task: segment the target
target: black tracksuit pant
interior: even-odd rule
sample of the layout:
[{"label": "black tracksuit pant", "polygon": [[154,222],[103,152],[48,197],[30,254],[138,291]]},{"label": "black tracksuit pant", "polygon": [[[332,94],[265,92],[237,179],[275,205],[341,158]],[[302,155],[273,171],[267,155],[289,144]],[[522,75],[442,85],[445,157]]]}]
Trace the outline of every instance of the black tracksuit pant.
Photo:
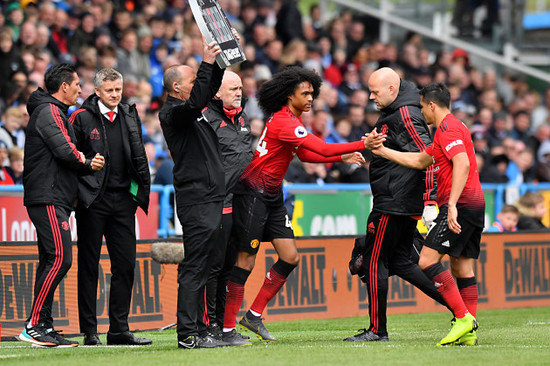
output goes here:
[{"label": "black tracksuit pant", "polygon": [[109,333],[116,333],[129,331],[128,318],[132,293],[136,256],[135,216],[137,205],[127,189],[113,190],[106,189],[102,199],[95,201],[88,209],[78,205],[76,212],[78,240],[78,296],[80,331],[84,333],[97,333],[97,327],[96,306],[98,282],[98,269],[103,235],[105,238],[111,265],[111,274],[109,297]]},{"label": "black tracksuit pant", "polygon": [[217,324],[223,328],[226,293],[226,287],[228,276],[236,261],[237,253],[237,249],[230,240],[233,221],[232,213],[227,213],[222,216],[221,234],[217,236],[217,240],[213,254],[213,258],[206,286],[206,303],[207,309],[206,316],[208,320],[208,324]]},{"label": "black tracksuit pant", "polygon": [[369,330],[381,336],[387,336],[387,319],[386,315],[387,307],[388,279],[389,275],[397,275],[410,283],[435,300],[442,304],[446,304],[432,282],[411,259],[411,253],[416,232],[417,221],[408,216],[403,216],[384,214],[377,212],[371,212],[367,222],[366,249],[364,265],[366,275],[361,279],[366,283],[368,292],[370,325]]},{"label": "black tracksuit pant", "polygon": [[205,292],[205,287],[216,247],[217,237],[220,233],[219,228],[221,224],[223,201],[216,201],[202,204],[181,206],[177,207],[178,218],[182,224],[183,230],[184,260],[178,267],[177,328],[178,340],[183,340],[189,336],[204,336],[206,325],[204,314]]},{"label": "black tracksuit pant", "polygon": [[54,294],[57,287],[72,265],[72,242],[69,221],[71,210],[59,206],[49,205],[27,206],[28,215],[37,230],[37,240],[39,256],[39,263],[37,269],[34,290],[34,298],[31,313],[26,321],[32,325],[43,324],[48,328],[53,328],[53,319],[51,313]]}]

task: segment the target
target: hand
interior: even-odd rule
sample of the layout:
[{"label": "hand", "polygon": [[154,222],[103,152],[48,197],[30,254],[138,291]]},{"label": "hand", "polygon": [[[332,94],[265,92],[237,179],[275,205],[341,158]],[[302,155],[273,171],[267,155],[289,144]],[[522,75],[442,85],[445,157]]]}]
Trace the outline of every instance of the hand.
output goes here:
[{"label": "hand", "polygon": [[422,221],[425,226],[429,229],[430,229],[431,225],[438,215],[437,210],[435,205],[426,205],[424,208],[422,216]]},{"label": "hand", "polygon": [[94,171],[98,171],[102,169],[104,165],[105,161],[104,157],[98,153],[96,153],[96,154],[92,160],[91,165],[92,170]]},{"label": "hand", "polygon": [[238,41],[240,41],[241,37],[240,39],[240,36],[235,28],[232,27],[231,29],[234,36],[237,40]]},{"label": "hand", "polygon": [[383,143],[386,139],[387,135],[383,134],[377,132],[375,128],[371,132],[362,137],[362,139],[365,145],[365,148],[372,150],[374,150],[383,146]]},{"label": "hand", "polygon": [[341,156],[343,162],[349,164],[357,164],[357,165],[361,166],[361,164],[366,163],[364,157],[361,153],[357,152],[352,152],[354,153],[345,154]]},{"label": "hand", "polygon": [[448,225],[451,231],[456,234],[460,234],[461,230],[461,227],[457,220],[458,216],[458,214],[457,209],[455,205],[449,205],[448,208],[448,217],[447,219]]},{"label": "hand", "polygon": [[221,53],[221,49],[219,45],[214,41],[209,44],[206,43],[206,39],[203,35],[203,61],[210,64],[214,64],[217,55]]}]

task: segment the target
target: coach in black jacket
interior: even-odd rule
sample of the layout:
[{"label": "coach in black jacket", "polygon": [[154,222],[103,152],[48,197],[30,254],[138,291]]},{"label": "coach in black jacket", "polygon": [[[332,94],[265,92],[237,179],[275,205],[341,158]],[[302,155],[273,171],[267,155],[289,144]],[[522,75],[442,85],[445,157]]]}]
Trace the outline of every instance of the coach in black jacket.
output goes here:
[{"label": "coach in black jacket", "polygon": [[220,53],[220,48],[215,42],[204,46],[204,57],[197,74],[188,66],[179,65],[168,68],[164,75],[164,88],[168,94],[167,99],[159,113],[163,133],[174,161],[174,185],[176,197],[176,211],[183,228],[183,237],[185,258],[178,268],[178,289],[177,322],[178,348],[206,348],[217,347],[223,344],[207,334],[205,325],[202,319],[204,303],[204,290],[215,240],[221,221],[223,202],[225,195],[224,174],[217,134],[202,114],[202,110],[214,96],[219,89],[224,72],[215,62],[216,55]]},{"label": "coach in black jacket", "polygon": [[[438,215],[435,209],[436,189],[432,167],[424,171],[407,168],[374,155],[369,168],[371,186],[373,197],[373,207],[367,222],[366,249],[364,255],[362,280],[366,283],[368,289],[370,324],[369,328],[360,334],[344,339],[348,341],[388,341],[386,317],[388,282],[388,275],[396,274],[411,283],[440,303],[445,303],[433,284],[415,263],[411,262],[411,253],[416,232],[417,221],[423,214],[426,225]],[[387,135],[384,145],[399,151],[414,152],[422,151],[433,142],[428,127],[421,113],[420,96],[417,87],[410,82],[403,80],[390,68],[383,68],[374,72],[369,79],[370,99],[374,100],[381,114],[375,126],[376,130]]]},{"label": "coach in black jacket", "polygon": [[251,144],[252,142],[249,119],[244,110],[245,102],[242,91],[243,87],[241,79],[237,74],[231,71],[226,71],[223,78],[220,89],[216,94],[216,98],[209,103],[207,108],[203,112],[203,116],[210,124],[217,134],[222,156],[226,192],[223,209],[221,233],[217,238],[215,245],[214,258],[212,262],[206,287],[206,302],[209,334],[219,338],[222,333],[224,315],[227,275],[235,263],[237,253],[236,248],[228,247],[232,225],[232,189],[243,171],[252,159],[253,155]]},{"label": "coach in black jacket", "polygon": [[72,264],[72,242],[69,219],[77,194],[78,172],[90,173],[103,167],[104,158],[95,152],[91,153],[92,159],[88,159],[74,146],[75,134],[67,118],[68,107],[75,104],[80,93],[80,80],[73,65],[65,64],[58,64],[50,67],[45,75],[45,86],[49,92],[39,89],[31,94],[27,106],[28,111],[31,116],[27,129],[24,163],[25,167],[23,174],[24,202],[31,220],[36,228],[38,240],[39,260],[34,289],[34,298],[27,324],[18,338],[38,346],[55,346],[73,347],[79,344],[66,339],[53,328],[52,307],[54,292]]},{"label": "coach in black jacket", "polygon": [[122,92],[122,75],[114,69],[101,69],[94,78],[95,91],[71,117],[77,140],[77,145],[87,156],[96,151],[102,152],[106,159],[105,169],[93,175],[79,177],[79,200],[76,212],[78,239],[78,295],[80,330],[84,335],[84,345],[100,345],[97,329],[96,306],[99,262],[103,235],[105,237],[111,263],[111,280],[109,300],[109,330],[107,336],[107,344],[147,345],[152,343],[150,339],[136,337],[129,331],[128,318],[132,293],[136,255],[135,213],[138,205],[147,213],[149,201],[150,177],[147,159],[142,139],[141,122],[135,107],[121,102]]}]

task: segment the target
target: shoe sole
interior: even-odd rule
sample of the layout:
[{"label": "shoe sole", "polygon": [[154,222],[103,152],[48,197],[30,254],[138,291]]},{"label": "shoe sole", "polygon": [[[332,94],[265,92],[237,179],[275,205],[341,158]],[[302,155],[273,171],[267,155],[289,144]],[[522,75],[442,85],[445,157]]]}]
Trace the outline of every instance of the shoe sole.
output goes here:
[{"label": "shoe sole", "polygon": [[37,340],[33,338],[28,338],[21,334],[18,337],[19,340],[30,343],[34,346],[36,347],[43,348],[49,348],[58,347],[59,345],[54,343],[48,342],[42,342]]}]

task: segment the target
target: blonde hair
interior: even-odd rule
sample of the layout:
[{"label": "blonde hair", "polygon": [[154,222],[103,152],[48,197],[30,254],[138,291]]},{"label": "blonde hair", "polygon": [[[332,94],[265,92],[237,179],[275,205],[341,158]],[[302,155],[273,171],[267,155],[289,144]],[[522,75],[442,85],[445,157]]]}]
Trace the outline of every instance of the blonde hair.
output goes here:
[{"label": "blonde hair", "polygon": [[533,215],[531,211],[534,207],[538,205],[539,203],[544,202],[544,198],[541,193],[535,192],[527,192],[516,202],[516,206],[521,214],[529,216]]},{"label": "blonde hair", "polygon": [[13,146],[9,151],[9,152],[8,156],[10,161],[24,160],[24,149],[17,146]]}]

